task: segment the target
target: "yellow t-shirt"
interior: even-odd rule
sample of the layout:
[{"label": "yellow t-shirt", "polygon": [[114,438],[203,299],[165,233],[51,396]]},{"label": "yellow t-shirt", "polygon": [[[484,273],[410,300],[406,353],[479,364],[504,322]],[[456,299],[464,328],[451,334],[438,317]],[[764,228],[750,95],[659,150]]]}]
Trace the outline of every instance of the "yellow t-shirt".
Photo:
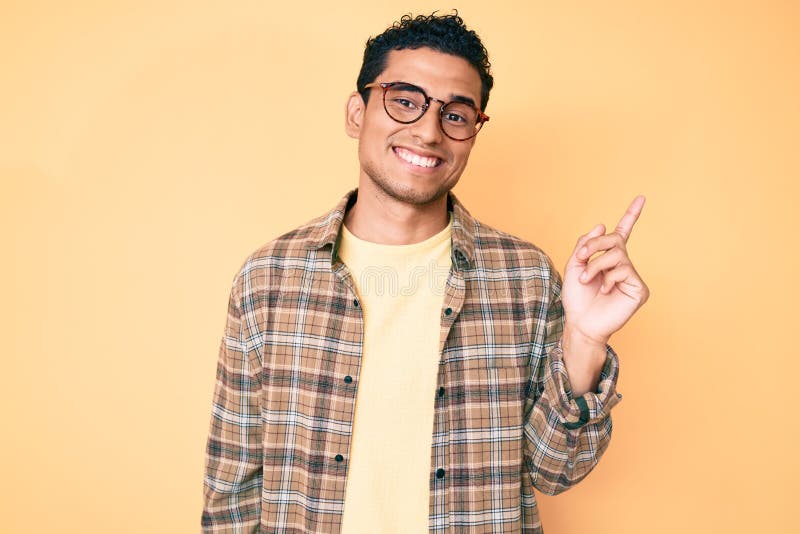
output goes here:
[{"label": "yellow t-shirt", "polygon": [[364,316],[364,340],[349,461],[342,529],[343,534],[402,534],[428,532],[429,488],[435,393],[439,358],[440,325],[445,286],[451,265],[451,223],[444,230],[422,242],[408,245],[383,245],[360,240],[343,227],[338,254],[350,270],[358,292]]}]

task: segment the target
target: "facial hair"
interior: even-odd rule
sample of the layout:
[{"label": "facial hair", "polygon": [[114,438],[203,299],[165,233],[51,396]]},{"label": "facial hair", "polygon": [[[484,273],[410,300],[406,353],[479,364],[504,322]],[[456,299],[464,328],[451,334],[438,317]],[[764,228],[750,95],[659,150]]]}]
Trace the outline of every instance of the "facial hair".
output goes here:
[{"label": "facial hair", "polygon": [[363,170],[369,178],[384,194],[393,199],[406,204],[410,204],[416,206],[424,206],[435,202],[443,197],[451,190],[455,183],[443,183],[439,184],[438,188],[432,191],[420,191],[393,180],[378,170],[369,163],[363,165]]}]

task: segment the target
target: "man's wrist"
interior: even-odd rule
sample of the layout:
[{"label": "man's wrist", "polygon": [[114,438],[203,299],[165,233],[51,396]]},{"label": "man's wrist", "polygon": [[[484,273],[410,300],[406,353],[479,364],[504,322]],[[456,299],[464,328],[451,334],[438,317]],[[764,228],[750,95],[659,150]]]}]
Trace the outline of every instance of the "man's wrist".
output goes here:
[{"label": "man's wrist", "polygon": [[573,398],[579,397],[587,392],[597,390],[599,379],[607,357],[607,345],[605,341],[599,341],[586,336],[577,329],[567,324],[562,335],[562,346],[563,358],[572,391]]}]

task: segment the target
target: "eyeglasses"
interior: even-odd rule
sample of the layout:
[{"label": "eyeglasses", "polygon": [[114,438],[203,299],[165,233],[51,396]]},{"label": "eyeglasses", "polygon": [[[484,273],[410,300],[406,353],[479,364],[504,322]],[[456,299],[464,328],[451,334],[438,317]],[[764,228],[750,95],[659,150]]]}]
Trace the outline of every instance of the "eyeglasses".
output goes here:
[{"label": "eyeglasses", "polygon": [[422,117],[430,106],[432,100],[441,103],[439,111],[440,125],[444,134],[451,139],[460,141],[467,140],[477,135],[483,124],[490,119],[478,108],[468,102],[457,100],[446,102],[439,99],[427,96],[423,89],[412,84],[398,81],[392,82],[366,84],[363,89],[378,87],[383,88],[383,103],[386,113],[395,121],[404,124],[414,123]]}]

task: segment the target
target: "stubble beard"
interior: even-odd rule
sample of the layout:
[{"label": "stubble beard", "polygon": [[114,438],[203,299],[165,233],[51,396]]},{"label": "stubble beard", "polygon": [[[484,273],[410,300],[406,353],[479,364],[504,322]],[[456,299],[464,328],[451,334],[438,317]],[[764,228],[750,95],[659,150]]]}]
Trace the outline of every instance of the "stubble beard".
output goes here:
[{"label": "stubble beard", "polygon": [[421,191],[392,180],[369,165],[363,170],[373,184],[374,184],[386,195],[396,201],[417,206],[424,206],[435,202],[443,197],[451,190],[455,183],[443,183],[439,184],[438,188],[432,191]]}]

